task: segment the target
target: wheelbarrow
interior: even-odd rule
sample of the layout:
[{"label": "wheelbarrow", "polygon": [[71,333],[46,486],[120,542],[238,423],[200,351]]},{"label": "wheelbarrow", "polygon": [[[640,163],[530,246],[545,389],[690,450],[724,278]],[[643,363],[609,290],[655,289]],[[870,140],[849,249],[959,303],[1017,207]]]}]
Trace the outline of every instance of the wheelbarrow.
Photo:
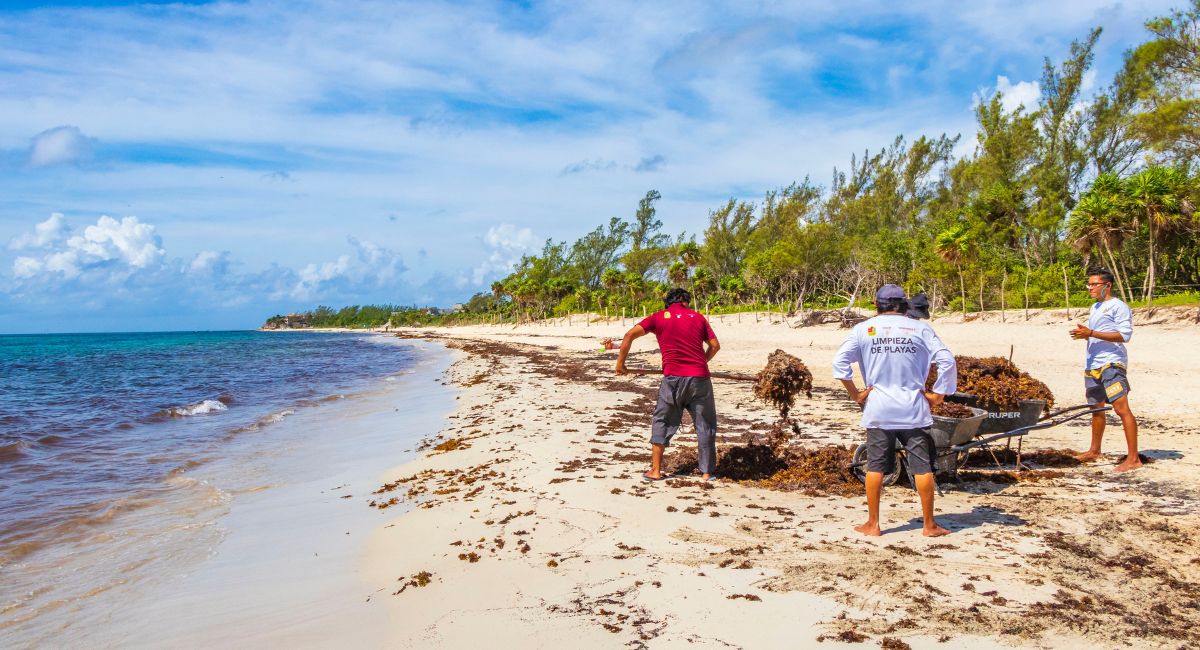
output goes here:
[{"label": "wheelbarrow", "polygon": [[[1050,428],[1081,417],[1112,410],[1112,406],[1096,407],[1086,404],[1066,408],[1047,414],[1034,423],[997,433],[976,437],[980,425],[987,415],[986,411],[972,406],[973,417],[957,419],[934,416],[934,424],[930,432],[935,444],[934,468],[936,477],[956,481],[958,468],[964,462],[970,450],[977,448],[987,448],[996,441],[1017,439],[1017,470],[1024,468],[1020,462],[1021,445],[1024,436],[1033,431]],[[910,484],[916,486],[907,462],[906,451],[898,449],[894,471],[884,476],[884,485],[894,485],[902,471],[908,475]],[[867,457],[867,444],[860,444],[855,451],[850,469],[860,481],[865,482]]]}]

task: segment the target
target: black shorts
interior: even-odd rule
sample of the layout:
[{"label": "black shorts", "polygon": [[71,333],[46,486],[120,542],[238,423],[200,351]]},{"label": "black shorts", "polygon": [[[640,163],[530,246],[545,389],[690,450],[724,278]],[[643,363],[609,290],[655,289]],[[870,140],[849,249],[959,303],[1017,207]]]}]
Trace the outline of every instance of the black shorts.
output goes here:
[{"label": "black shorts", "polygon": [[1089,405],[1113,402],[1125,396],[1130,392],[1130,388],[1125,369],[1119,366],[1109,366],[1103,370],[1098,380],[1089,373],[1085,372],[1085,394]]},{"label": "black shorts", "polygon": [[907,461],[911,474],[915,476],[932,473],[935,447],[929,428],[903,429],[887,430],[876,428],[868,428],[867,433],[868,459],[866,471],[890,474],[895,471],[896,443],[898,439],[907,451]]}]

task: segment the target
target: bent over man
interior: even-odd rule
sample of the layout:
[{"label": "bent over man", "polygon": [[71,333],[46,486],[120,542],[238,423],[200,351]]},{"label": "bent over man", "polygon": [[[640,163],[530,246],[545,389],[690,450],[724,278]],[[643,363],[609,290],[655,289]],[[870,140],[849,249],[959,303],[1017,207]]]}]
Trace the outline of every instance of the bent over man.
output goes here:
[{"label": "bent over man", "polygon": [[[1115,471],[1124,472],[1142,467],[1138,449],[1138,423],[1130,408],[1128,397],[1130,386],[1126,374],[1128,358],[1124,344],[1131,339],[1133,331],[1131,308],[1112,293],[1114,277],[1107,269],[1097,269],[1089,272],[1087,283],[1089,294],[1095,301],[1091,308],[1087,324],[1077,326],[1068,333],[1074,339],[1087,341],[1084,384],[1087,403],[1096,407],[1111,404],[1115,413],[1121,420],[1126,440],[1127,454],[1124,460],[1116,466]],[[1088,450],[1077,457],[1081,460],[1093,460],[1100,457],[1102,439],[1106,424],[1105,413],[1094,413],[1091,424],[1091,444]]]},{"label": "bent over man", "polygon": [[716,469],[716,410],[708,363],[721,348],[715,334],[705,317],[689,308],[691,296],[687,289],[675,288],[668,292],[664,300],[666,308],[647,317],[625,334],[616,361],[617,375],[626,374],[625,361],[634,339],[654,332],[662,355],[663,376],[652,422],[652,458],[650,470],[642,475],[649,481],[663,480],[662,461],[665,448],[678,430],[685,409],[690,413],[695,427],[698,446],[698,467],[705,480],[713,479]]},{"label": "bent over man", "polygon": [[[862,424],[867,430],[868,460],[866,479],[868,520],[854,530],[869,536],[880,536],[879,512],[883,475],[895,470],[897,440],[905,446],[908,464],[921,500],[924,536],[940,536],[950,533],[936,522],[933,515],[935,446],[929,432],[933,422],[931,408],[957,389],[957,372],[954,357],[926,322],[905,316],[907,305],[904,291],[899,286],[888,284],[879,289],[875,299],[878,315],[855,326],[836,354],[832,365],[834,378],[841,380],[850,398],[863,407]],[[930,393],[924,390],[931,363],[938,365],[938,379]],[[858,364],[866,387],[860,391],[855,384],[851,364]]]}]

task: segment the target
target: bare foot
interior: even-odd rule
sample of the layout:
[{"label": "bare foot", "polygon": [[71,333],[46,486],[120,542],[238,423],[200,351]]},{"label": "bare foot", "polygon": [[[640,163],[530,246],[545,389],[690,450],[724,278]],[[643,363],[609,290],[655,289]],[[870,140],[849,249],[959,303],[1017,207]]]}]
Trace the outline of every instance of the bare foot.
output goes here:
[{"label": "bare foot", "polygon": [[878,523],[867,522],[854,528],[855,531],[867,536],[881,536],[881,530]]},{"label": "bare foot", "polygon": [[1141,468],[1143,464],[1138,456],[1131,457],[1128,457],[1122,462],[1115,467],[1114,471],[1120,473],[1135,470]]},{"label": "bare foot", "polygon": [[931,528],[925,527],[922,534],[927,537],[938,537],[950,534],[950,531],[936,524]]},{"label": "bare foot", "polygon": [[1101,453],[1097,451],[1090,451],[1082,452],[1075,455],[1076,459],[1083,462],[1087,462],[1096,460],[1101,458]]}]

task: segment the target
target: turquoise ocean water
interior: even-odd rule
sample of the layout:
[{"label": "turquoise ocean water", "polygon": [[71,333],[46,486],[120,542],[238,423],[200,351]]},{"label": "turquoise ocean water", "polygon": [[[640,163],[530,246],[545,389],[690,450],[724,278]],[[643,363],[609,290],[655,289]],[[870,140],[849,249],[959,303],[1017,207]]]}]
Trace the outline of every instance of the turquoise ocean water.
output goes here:
[{"label": "turquoise ocean water", "polygon": [[[378,395],[382,386],[409,396],[388,402],[420,409],[419,389],[402,384],[430,355],[408,341],[378,335],[310,332],[270,333],[233,332],[0,336],[0,638],[8,632],[29,632],[12,637],[42,644],[70,625],[65,619],[93,616],[108,592],[136,581],[140,572],[156,575],[203,561],[220,542],[212,522],[227,513],[235,493],[288,482],[288,477],[239,468],[231,459],[268,457],[274,450],[290,448],[305,472],[321,477],[320,459],[304,460],[304,445],[326,444],[332,436],[363,436],[342,426],[357,395]],[[369,444],[390,444],[390,431]]]}]

